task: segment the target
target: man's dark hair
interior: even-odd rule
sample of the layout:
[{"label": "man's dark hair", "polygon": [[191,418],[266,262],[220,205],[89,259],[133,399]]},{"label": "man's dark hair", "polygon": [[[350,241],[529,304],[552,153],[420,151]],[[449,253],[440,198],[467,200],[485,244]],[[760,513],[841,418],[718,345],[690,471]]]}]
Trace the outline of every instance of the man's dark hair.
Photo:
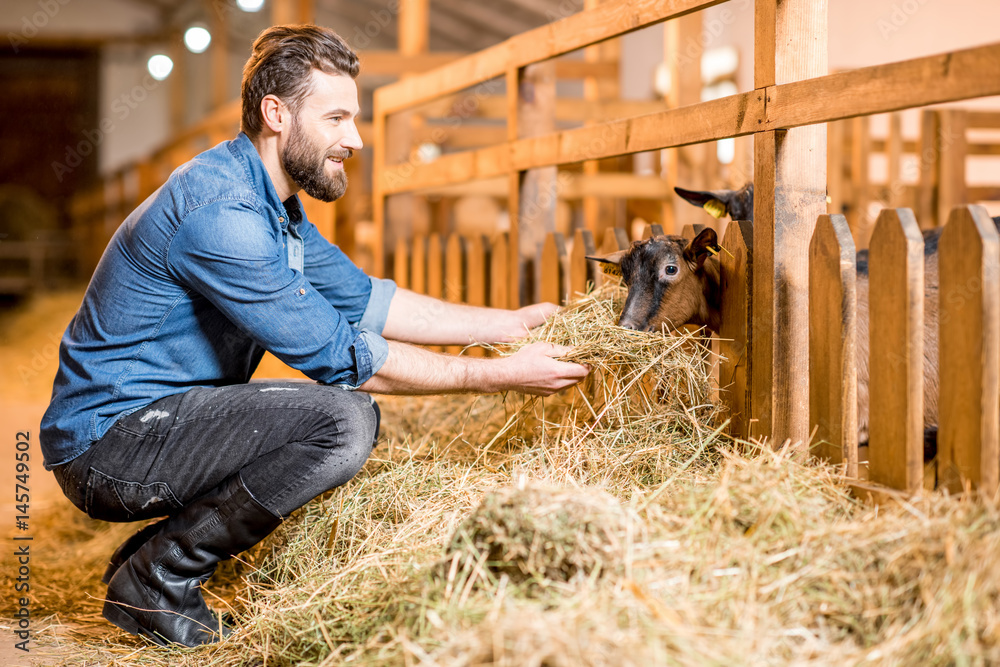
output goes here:
[{"label": "man's dark hair", "polygon": [[260,108],[261,101],[268,94],[274,94],[287,105],[293,114],[298,112],[304,99],[310,92],[312,70],[316,69],[329,74],[341,74],[356,78],[359,72],[359,62],[356,54],[338,34],[327,28],[314,25],[285,25],[266,28],[254,42],[251,55],[243,69],[241,130],[253,140],[262,132],[263,124]]}]

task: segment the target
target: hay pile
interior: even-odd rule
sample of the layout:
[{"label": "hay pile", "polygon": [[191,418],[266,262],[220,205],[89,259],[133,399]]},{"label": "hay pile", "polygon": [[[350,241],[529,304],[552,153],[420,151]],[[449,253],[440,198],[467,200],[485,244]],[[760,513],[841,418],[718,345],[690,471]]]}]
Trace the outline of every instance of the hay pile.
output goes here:
[{"label": "hay pile", "polygon": [[1000,662],[1000,512],[995,502],[932,495],[901,506],[875,508],[852,499],[834,468],[809,461],[794,449],[735,448],[722,434],[724,415],[710,402],[704,351],[692,337],[623,332],[613,326],[620,289],[587,296],[534,337],[578,345],[573,357],[596,368],[590,388],[543,400],[510,396],[381,399],[387,440],[352,482],[305,507],[241,562],[225,568],[210,587],[233,609],[242,631],[219,645],[190,650],[156,648],[107,627],[107,639],[82,645],[79,662],[121,665],[540,665],[927,664],[994,664]]}]

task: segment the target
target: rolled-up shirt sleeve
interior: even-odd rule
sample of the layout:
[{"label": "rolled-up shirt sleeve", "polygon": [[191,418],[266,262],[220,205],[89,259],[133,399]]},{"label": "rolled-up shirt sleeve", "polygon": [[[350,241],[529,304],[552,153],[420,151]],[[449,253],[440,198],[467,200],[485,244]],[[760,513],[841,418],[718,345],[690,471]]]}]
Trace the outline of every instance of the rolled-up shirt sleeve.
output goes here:
[{"label": "rolled-up shirt sleeve", "polygon": [[[388,353],[387,343],[375,331],[363,331],[356,326],[299,272],[289,268],[282,245],[261,215],[242,202],[223,202],[202,207],[189,213],[179,226],[168,251],[168,266],[178,279],[209,302],[258,344],[292,367],[318,382],[358,387],[370,378],[383,364]],[[356,308],[359,324],[365,310]],[[365,308],[370,300],[364,296]]]}]

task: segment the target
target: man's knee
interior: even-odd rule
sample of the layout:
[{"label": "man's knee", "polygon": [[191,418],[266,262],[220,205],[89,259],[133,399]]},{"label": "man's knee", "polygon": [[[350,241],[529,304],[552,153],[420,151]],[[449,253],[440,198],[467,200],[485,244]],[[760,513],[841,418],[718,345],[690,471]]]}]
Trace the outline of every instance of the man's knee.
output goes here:
[{"label": "man's knee", "polygon": [[353,392],[337,388],[330,388],[333,393],[325,403],[324,410],[329,416],[329,420],[322,427],[322,434],[317,434],[316,443],[321,446],[339,450],[349,449],[356,450],[367,458],[378,436],[380,413],[373,399],[368,395],[361,392]]}]

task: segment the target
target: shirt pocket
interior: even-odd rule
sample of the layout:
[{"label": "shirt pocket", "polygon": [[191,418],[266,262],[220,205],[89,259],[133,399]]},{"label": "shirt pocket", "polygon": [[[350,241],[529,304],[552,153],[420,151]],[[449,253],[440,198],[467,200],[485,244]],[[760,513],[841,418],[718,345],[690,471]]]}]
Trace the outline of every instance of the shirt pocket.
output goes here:
[{"label": "shirt pocket", "polygon": [[175,497],[168,484],[164,482],[156,482],[145,484],[118,479],[91,467],[87,484],[85,512],[92,518],[113,522],[128,522],[165,516],[182,507]]}]

